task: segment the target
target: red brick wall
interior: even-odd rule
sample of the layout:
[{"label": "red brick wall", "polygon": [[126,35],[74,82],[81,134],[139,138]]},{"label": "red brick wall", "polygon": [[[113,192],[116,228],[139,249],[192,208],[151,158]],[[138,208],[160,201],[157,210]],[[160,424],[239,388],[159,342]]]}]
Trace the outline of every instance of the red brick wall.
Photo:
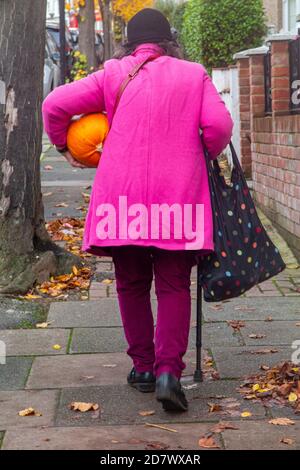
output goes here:
[{"label": "red brick wall", "polygon": [[257,203],[272,220],[300,260],[300,115],[273,116],[269,117],[257,117],[253,119],[252,138],[252,172],[254,196]]}]

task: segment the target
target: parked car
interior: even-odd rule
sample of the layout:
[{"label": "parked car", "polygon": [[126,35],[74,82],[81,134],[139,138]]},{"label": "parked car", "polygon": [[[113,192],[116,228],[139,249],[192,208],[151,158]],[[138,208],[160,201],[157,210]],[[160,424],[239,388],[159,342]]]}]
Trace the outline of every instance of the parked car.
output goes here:
[{"label": "parked car", "polygon": [[[70,32],[67,26],[66,27],[66,45],[65,49],[66,55],[67,61],[66,59],[67,65],[67,76],[70,77],[71,69],[72,71],[73,62],[73,58],[72,54],[73,48],[72,37]],[[60,34],[59,23],[55,22],[47,22],[46,25],[46,29],[50,34],[55,42],[59,51],[60,48]]]},{"label": "parked car", "polygon": [[[97,32],[95,32],[95,50],[96,54],[97,66],[103,64],[104,60],[104,43],[103,38],[101,33]],[[72,39],[72,45],[74,50],[78,50],[79,34],[78,28],[70,28],[70,32]]]},{"label": "parked car", "polygon": [[53,40],[50,34],[46,31],[45,55],[44,64],[43,92],[44,98],[56,87],[60,84],[60,55],[56,45]]}]

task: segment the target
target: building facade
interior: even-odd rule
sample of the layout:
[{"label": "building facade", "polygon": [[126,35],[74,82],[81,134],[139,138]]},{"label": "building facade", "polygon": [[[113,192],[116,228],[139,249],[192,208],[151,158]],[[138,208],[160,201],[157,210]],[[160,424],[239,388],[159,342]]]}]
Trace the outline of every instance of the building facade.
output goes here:
[{"label": "building facade", "polygon": [[267,24],[271,33],[273,34],[280,31],[282,29],[283,23],[283,0],[263,0],[263,2],[267,18]]}]

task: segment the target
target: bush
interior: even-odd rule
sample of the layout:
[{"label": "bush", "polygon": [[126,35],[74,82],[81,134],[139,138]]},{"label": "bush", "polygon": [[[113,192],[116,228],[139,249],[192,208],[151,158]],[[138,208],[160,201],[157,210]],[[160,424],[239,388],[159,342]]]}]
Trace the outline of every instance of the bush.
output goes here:
[{"label": "bush", "polygon": [[233,55],[237,52],[246,49],[260,46],[267,31],[265,15],[262,0],[189,0],[186,4],[183,19],[182,42],[188,58],[191,60],[201,62],[210,70],[214,67],[224,67],[234,62]]}]

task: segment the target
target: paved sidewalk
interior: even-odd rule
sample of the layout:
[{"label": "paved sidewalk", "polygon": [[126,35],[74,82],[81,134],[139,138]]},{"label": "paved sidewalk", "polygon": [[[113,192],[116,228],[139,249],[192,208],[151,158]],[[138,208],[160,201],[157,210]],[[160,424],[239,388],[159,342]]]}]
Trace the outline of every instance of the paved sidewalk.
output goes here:
[{"label": "paved sidewalk", "polygon": [[[203,336],[204,340],[203,363],[205,374],[204,383],[194,385],[193,376],[195,365],[195,307],[196,294],[195,269],[192,278],[193,315],[188,352],[185,359],[187,366],[182,380],[190,405],[188,413],[164,413],[152,394],[142,394],[126,385],[126,376],[131,367],[131,362],[124,351],[126,347],[117,304],[113,267],[110,259],[101,258],[98,262],[87,300],[52,302],[48,305],[11,299],[0,300],[0,339],[7,344],[7,365],[0,365],[0,439],[3,449],[192,449],[202,450],[198,440],[206,436],[219,421],[232,422],[237,429],[227,429],[212,436],[219,449],[300,449],[300,415],[294,413],[291,408],[244,400],[238,390],[244,376],[261,372],[259,367],[273,365],[291,358],[293,341],[300,340],[300,269],[288,269],[276,277],[253,289],[243,297],[232,301],[215,304],[204,304]],[[94,170],[72,172],[52,150],[42,162],[43,192],[51,194],[45,197],[47,218],[58,218],[60,213],[77,217],[81,215],[82,193],[90,185]],[[99,410],[82,413],[71,410],[69,406],[73,402],[89,402],[99,404]],[[275,426],[268,422],[274,417],[287,417],[294,421],[293,426]],[[291,268],[296,268],[296,261],[279,237],[277,242],[284,249],[285,257]],[[17,412],[30,407],[43,416],[20,417]],[[233,320],[244,322],[238,331],[227,323]],[[36,329],[35,324],[46,321],[50,324],[44,329]],[[69,207],[53,207],[64,201]],[[155,299],[153,293],[153,306],[155,311]],[[54,169],[45,169],[50,164]]]}]

